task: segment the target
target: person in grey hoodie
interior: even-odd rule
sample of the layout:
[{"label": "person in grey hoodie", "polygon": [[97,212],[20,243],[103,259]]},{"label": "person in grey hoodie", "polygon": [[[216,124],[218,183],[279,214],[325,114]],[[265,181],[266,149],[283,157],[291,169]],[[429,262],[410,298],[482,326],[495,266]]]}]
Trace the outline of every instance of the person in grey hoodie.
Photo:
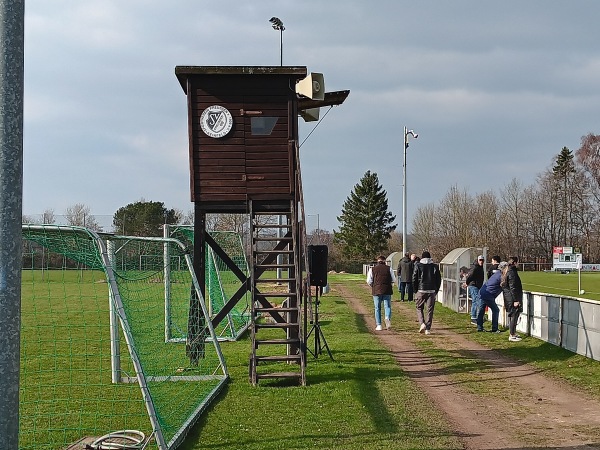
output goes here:
[{"label": "person in grey hoodie", "polygon": [[[419,329],[419,333],[430,334],[436,298],[441,285],[441,276],[439,266],[432,261],[429,251],[423,251],[421,260],[416,262],[412,280],[413,286],[416,292],[415,301],[417,312],[417,317],[420,325]],[[425,304],[427,307],[427,314],[425,318],[424,314]]]}]

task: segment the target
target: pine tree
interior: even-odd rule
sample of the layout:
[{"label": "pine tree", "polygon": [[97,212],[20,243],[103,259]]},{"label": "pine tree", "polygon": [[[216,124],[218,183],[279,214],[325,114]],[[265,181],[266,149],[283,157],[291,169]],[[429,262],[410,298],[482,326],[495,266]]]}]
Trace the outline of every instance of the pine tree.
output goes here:
[{"label": "pine tree", "polygon": [[557,206],[559,230],[559,239],[563,242],[568,243],[562,245],[573,245],[570,241],[572,234],[573,222],[571,217],[573,188],[575,184],[575,175],[576,171],[574,163],[574,155],[567,147],[563,147],[561,151],[557,156],[555,165],[552,169],[557,193],[560,200]]},{"label": "pine tree", "polygon": [[342,213],[337,219],[341,224],[339,231],[334,233],[334,242],[340,245],[343,256],[355,260],[371,261],[387,248],[387,242],[391,237],[390,233],[396,229],[396,225],[392,223],[396,217],[388,209],[387,193],[379,183],[377,174],[367,171],[343,204]]}]

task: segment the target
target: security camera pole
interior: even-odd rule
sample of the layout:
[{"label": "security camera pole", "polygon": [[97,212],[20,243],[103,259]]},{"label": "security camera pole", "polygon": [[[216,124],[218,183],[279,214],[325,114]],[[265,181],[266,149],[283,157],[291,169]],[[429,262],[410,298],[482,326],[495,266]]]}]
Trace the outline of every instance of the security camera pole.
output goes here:
[{"label": "security camera pole", "polygon": [[416,139],[419,136],[412,130],[407,130],[406,126],[404,126],[404,147],[403,154],[404,152],[403,169],[403,220],[402,231],[403,245],[402,254],[404,255],[407,251],[407,198],[406,169],[407,157],[408,139],[408,135],[410,135]]}]

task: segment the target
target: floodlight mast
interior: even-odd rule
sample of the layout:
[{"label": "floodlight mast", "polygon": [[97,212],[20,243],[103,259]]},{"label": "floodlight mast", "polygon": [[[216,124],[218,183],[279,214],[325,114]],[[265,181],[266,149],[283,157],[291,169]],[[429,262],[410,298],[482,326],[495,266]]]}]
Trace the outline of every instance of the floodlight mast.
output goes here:
[{"label": "floodlight mast", "polygon": [[283,45],[282,38],[283,32],[285,29],[285,27],[283,23],[280,19],[276,17],[272,17],[269,21],[272,25],[273,29],[280,31],[280,64],[282,67],[283,63]]},{"label": "floodlight mast", "polygon": [[[277,17],[273,17],[268,21],[272,24],[272,28],[280,32],[280,65],[283,66],[283,42],[282,37],[285,27],[282,21]],[[278,218],[278,223],[279,227],[278,232],[278,238],[283,238],[283,216],[279,215]],[[277,268],[277,279],[280,280],[283,276],[283,272],[281,268]],[[283,264],[283,255],[278,255],[277,260],[278,264]]]},{"label": "floodlight mast", "polygon": [[406,173],[407,153],[407,149],[409,145],[408,140],[409,135],[416,139],[418,138],[418,134],[417,134],[412,130],[408,130],[405,125],[403,131],[404,142],[403,149],[403,153],[404,157],[403,162],[403,212],[402,233],[403,245],[402,252],[403,256],[407,251],[407,177]]}]

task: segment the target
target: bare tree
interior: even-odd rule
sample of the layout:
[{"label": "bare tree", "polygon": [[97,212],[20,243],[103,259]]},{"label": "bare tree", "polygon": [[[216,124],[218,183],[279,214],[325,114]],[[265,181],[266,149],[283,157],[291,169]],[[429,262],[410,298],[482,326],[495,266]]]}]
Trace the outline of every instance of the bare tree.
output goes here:
[{"label": "bare tree", "polygon": [[441,254],[440,247],[439,231],[435,221],[439,220],[436,216],[436,209],[434,204],[430,203],[419,207],[416,211],[412,223],[412,234],[415,243],[415,247],[420,249],[427,248],[436,254]]},{"label": "bare tree", "polygon": [[68,224],[74,226],[78,226],[88,228],[95,231],[101,231],[101,228],[97,222],[95,218],[90,212],[90,208],[83,204],[78,203],[68,207],[65,211],[65,216]]},{"label": "bare tree", "polygon": [[231,214],[208,214],[207,219],[206,228],[215,231],[232,231],[242,235],[248,230],[249,222],[249,218],[247,214]]},{"label": "bare tree", "polygon": [[[402,251],[402,244],[403,246],[402,238],[402,234],[396,231],[392,231],[390,234],[391,237],[388,242],[388,252]],[[410,249],[410,245],[407,244],[409,249]]]},{"label": "bare tree", "polygon": [[194,210],[190,210],[186,213],[181,212],[180,216],[181,218],[181,225],[193,225],[195,216]]},{"label": "bare tree", "polygon": [[41,219],[43,224],[52,224],[56,222],[55,213],[54,215],[54,210],[49,208],[49,209],[44,210],[42,214],[42,219]]},{"label": "bare tree", "polygon": [[436,218],[441,229],[441,234],[445,239],[444,246],[450,249],[462,247],[469,247],[473,245],[474,239],[473,219],[471,215],[474,208],[474,200],[467,194],[466,190],[459,190],[457,186],[452,186],[441,201],[439,206],[436,211]]},{"label": "bare tree", "polygon": [[507,254],[520,256],[523,255],[524,241],[523,231],[521,229],[521,220],[524,213],[522,202],[522,195],[523,187],[520,181],[514,177],[503,190],[501,195],[502,217],[507,232],[508,242],[508,250]]},{"label": "bare tree", "polygon": [[500,246],[499,226],[500,208],[499,202],[495,194],[491,191],[487,191],[476,195],[472,202],[471,209],[469,213],[470,222],[474,238],[471,245],[485,246],[492,250],[492,254],[497,254]]},{"label": "bare tree", "polygon": [[596,198],[596,202],[600,202],[600,135],[589,133],[589,134],[581,138],[581,146],[575,153],[576,160],[584,171],[586,177],[588,177],[592,182],[592,191]]}]

